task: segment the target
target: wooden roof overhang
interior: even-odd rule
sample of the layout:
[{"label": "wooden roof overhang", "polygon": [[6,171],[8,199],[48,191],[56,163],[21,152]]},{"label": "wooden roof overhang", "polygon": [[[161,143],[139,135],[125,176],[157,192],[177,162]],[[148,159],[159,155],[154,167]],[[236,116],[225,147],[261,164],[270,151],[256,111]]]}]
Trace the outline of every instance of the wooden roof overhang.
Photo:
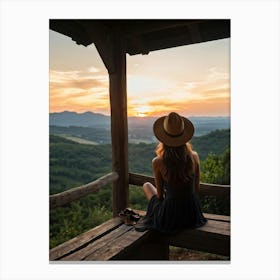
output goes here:
[{"label": "wooden roof overhang", "polygon": [[111,114],[112,159],[112,168],[118,175],[118,180],[113,183],[113,215],[115,216],[123,209],[128,206],[129,172],[128,171],[128,143],[127,110],[126,75],[126,55],[147,54],[152,51],[226,38],[230,37],[230,19],[199,19],[177,20],[107,20],[71,19],[50,19],[50,29],[65,35],[69,37],[79,45],[87,46],[94,43],[109,73],[109,83]]},{"label": "wooden roof overhang", "polygon": [[65,35],[69,37],[79,45],[87,46],[94,43],[109,73],[114,71],[114,64],[106,60],[112,60],[111,55],[111,46],[113,46],[116,35],[125,42],[124,51],[130,55],[143,54],[147,54],[152,51],[174,47],[216,40],[230,37],[230,20],[226,19],[200,19],[178,20],[97,20],[79,19],[75,20],[69,19],[54,19],[50,21],[50,29]]}]

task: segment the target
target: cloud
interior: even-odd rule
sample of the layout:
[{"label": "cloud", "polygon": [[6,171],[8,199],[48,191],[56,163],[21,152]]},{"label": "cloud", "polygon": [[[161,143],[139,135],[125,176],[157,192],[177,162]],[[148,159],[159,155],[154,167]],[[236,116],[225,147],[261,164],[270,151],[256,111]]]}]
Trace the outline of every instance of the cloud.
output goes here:
[{"label": "cloud", "polygon": [[213,68],[208,69],[208,73],[204,79],[199,81],[195,81],[181,82],[176,85],[176,92],[182,94],[183,99],[192,100],[203,100],[217,98],[225,98],[225,97],[229,98],[230,90],[230,82],[228,73],[222,69],[215,67],[211,67]]},{"label": "cloud", "polygon": [[55,88],[73,88],[88,89],[94,87],[108,87],[108,77],[106,76],[98,75],[100,76],[95,76],[93,75],[89,76],[88,73],[83,72],[79,71],[70,71],[66,72],[56,71],[50,71],[50,84]]},{"label": "cloud", "polygon": [[96,73],[101,71],[97,68],[93,66],[89,68],[88,67],[88,71],[91,73]]},{"label": "cloud", "polygon": [[72,109],[78,111],[85,110],[99,110],[103,105],[103,109],[104,108],[108,107],[109,101],[109,85],[108,76],[104,75],[98,74],[97,68],[93,69],[92,67],[84,71],[50,71],[50,83],[49,87],[50,95],[50,110],[54,111],[61,107],[65,106],[64,109]]},{"label": "cloud", "polygon": [[212,99],[216,97],[216,98],[229,97],[230,89],[229,87],[223,87],[221,88],[216,88],[205,90],[204,89],[203,94],[205,99],[209,98]]},{"label": "cloud", "polygon": [[151,93],[155,94],[160,94],[166,92],[172,85],[169,80],[163,79],[142,75],[129,75],[127,79],[127,87],[128,95],[131,96],[138,97],[139,95],[144,96],[149,96],[152,94]]},{"label": "cloud", "polygon": [[187,116],[198,115],[206,115],[210,116],[225,115],[229,115],[229,101],[230,87],[229,78],[226,74],[218,72],[216,69],[212,69],[209,73],[203,80],[191,81],[186,82],[182,81],[159,80],[155,78],[142,78],[138,79],[135,76],[134,86],[137,86],[136,91],[132,86],[128,89],[133,90],[133,94],[128,90],[128,110],[130,115],[136,115],[145,109],[145,115],[149,115],[158,116],[168,114],[171,110]]},{"label": "cloud", "polygon": [[229,71],[223,71],[225,70],[221,67],[211,67],[208,69],[208,73],[207,78],[209,80],[224,80],[229,79]]},{"label": "cloud", "polygon": [[[127,80],[128,106],[128,115],[136,115],[143,112],[146,115],[154,115],[156,116],[166,114],[172,110],[187,116],[194,115],[217,115],[219,111],[221,115],[229,115],[229,102],[230,86],[229,75],[221,68],[213,67],[208,69],[208,72],[204,79],[192,81],[169,79],[165,79],[152,76],[140,75],[129,75]],[[109,78],[107,74],[102,75],[97,68],[91,67],[82,71],[50,71],[50,99],[51,111],[62,109],[74,110],[79,112],[88,110],[110,114],[109,89]]]}]

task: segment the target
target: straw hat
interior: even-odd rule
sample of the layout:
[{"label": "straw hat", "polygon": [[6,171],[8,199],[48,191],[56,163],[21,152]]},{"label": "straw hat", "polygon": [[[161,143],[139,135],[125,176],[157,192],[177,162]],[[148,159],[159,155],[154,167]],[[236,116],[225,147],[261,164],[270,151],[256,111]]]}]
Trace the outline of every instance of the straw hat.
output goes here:
[{"label": "straw hat", "polygon": [[156,120],[153,126],[154,134],[158,140],[166,145],[171,147],[175,147],[183,145],[189,141],[192,137],[194,133],[194,127],[191,121],[186,118],[181,116],[174,112],[172,112],[167,116],[163,116]]}]

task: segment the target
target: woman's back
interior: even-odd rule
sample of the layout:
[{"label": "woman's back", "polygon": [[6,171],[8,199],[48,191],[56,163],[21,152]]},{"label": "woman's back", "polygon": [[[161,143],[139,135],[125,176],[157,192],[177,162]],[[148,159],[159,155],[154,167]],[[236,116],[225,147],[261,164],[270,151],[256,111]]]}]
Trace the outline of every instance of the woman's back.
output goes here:
[{"label": "woman's back", "polygon": [[163,233],[170,234],[174,233],[180,230],[180,229],[198,227],[206,223],[206,220],[203,216],[195,190],[195,182],[196,178],[195,173],[186,181],[178,185],[173,182],[168,182],[167,169],[162,158],[156,157],[153,161],[154,172],[157,174],[157,177],[162,177],[162,181],[159,183],[162,188],[163,197],[160,200],[155,194],[151,199],[149,203],[145,220],[147,228],[155,229]]},{"label": "woman's back", "polygon": [[201,226],[205,224],[206,220],[203,216],[198,199],[192,187],[178,190],[171,186],[166,183],[164,187],[165,191],[164,200],[159,200],[156,195],[152,197],[149,203],[146,216],[146,224],[147,228],[154,229],[159,231],[163,233],[170,234],[175,233],[180,230],[186,228],[193,228]]},{"label": "woman's back", "polygon": [[193,152],[188,142],[193,135],[194,131],[193,124],[187,119],[173,112],[167,116],[159,118],[154,124],[154,131],[155,135],[160,141],[156,151],[157,156],[152,160],[152,164],[155,178],[155,186],[149,183],[143,185],[145,195],[149,201],[147,212],[144,222],[145,228],[155,229],[163,233],[173,233],[181,229],[186,228],[199,227],[206,223],[206,219],[203,216],[196,193],[199,187],[200,173],[198,153]]},{"label": "woman's back", "polygon": [[181,199],[179,200],[185,199],[185,200],[190,198],[193,194],[194,196],[194,186],[195,180],[194,175],[188,182],[181,186],[177,185],[173,185],[166,182],[165,181],[163,185],[164,189],[164,198],[167,199]]}]

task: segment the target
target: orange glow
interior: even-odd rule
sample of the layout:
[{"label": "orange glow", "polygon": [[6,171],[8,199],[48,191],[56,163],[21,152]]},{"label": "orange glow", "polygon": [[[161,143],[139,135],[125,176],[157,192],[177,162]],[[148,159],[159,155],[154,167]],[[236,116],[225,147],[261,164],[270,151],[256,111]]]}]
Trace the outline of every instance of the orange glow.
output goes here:
[{"label": "orange glow", "polygon": [[[156,52],[152,52],[147,56],[127,56],[127,106],[128,116],[144,117],[166,115],[172,110],[186,116],[230,116],[229,50],[229,40],[218,40],[212,42],[163,50]],[[77,53],[68,56],[70,60],[80,55],[86,51],[91,52],[92,62],[88,63],[89,59],[86,55],[84,61],[78,60],[85,65],[77,65],[77,59],[68,68],[80,70],[57,70],[63,68],[65,61],[61,61],[61,68],[50,67],[50,112],[73,111],[80,113],[88,111],[110,115],[109,80],[108,72],[102,62],[96,49],[93,47],[84,49],[76,48]],[[58,55],[53,61],[58,61],[62,57]],[[69,40],[69,44],[74,43]],[[64,37],[59,39],[64,40]]]},{"label": "orange glow", "polygon": [[131,115],[139,117],[144,117],[148,116],[151,111],[151,110],[150,106],[144,105],[140,106],[135,108],[133,108],[133,112],[135,113],[130,112],[132,113],[129,112],[129,115],[133,114]]},{"label": "orange glow", "polygon": [[[160,81],[157,89],[157,79],[146,79],[150,82],[145,86],[140,86],[143,81],[143,76],[139,80],[134,76],[134,86],[129,88],[127,93],[128,97],[127,105],[128,109],[128,116],[144,117],[151,116],[158,116],[167,114],[171,111],[175,111],[184,115],[191,116],[206,116],[230,115],[229,94],[229,80],[205,80],[201,82],[170,85],[165,88]],[[59,73],[51,72],[50,89],[50,112],[60,112],[66,110],[80,112],[90,111],[110,115],[109,86],[108,77],[104,75],[90,78],[74,73],[79,76],[74,78],[72,73]]]}]

